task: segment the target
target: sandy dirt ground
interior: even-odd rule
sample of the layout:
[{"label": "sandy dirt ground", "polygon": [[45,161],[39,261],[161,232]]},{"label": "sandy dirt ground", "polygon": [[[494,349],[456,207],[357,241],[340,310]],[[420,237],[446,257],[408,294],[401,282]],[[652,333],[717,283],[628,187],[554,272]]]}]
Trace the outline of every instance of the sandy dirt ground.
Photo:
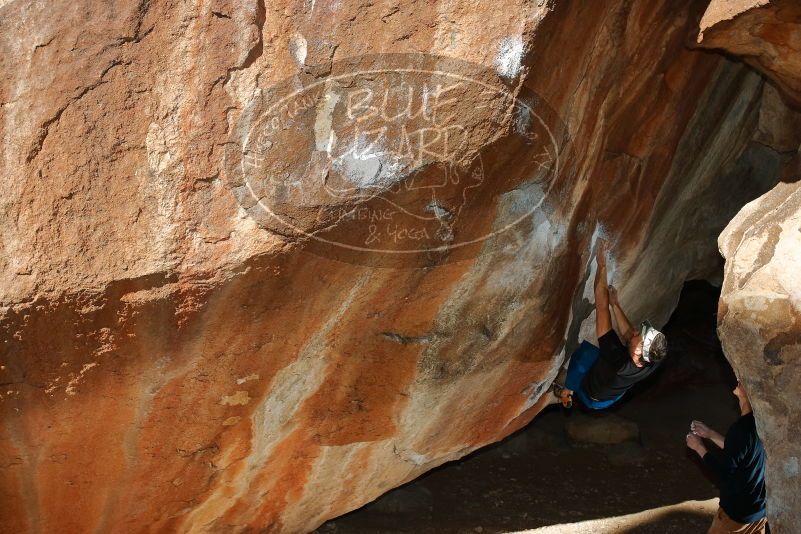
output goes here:
[{"label": "sandy dirt ground", "polygon": [[717,506],[718,490],[692,452],[686,449],[684,439],[690,420],[696,418],[724,431],[737,416],[736,402],[726,386],[719,384],[689,387],[652,398],[635,397],[618,408],[603,414],[591,414],[600,417],[614,414],[636,422],[640,428],[640,439],[609,446],[574,442],[566,434],[564,425],[576,413],[567,413],[555,406],[544,412],[527,428],[499,444],[481,450],[460,461],[446,465],[360,509],[323,525],[317,532],[394,534],[409,533],[507,533],[511,532],[564,533],[593,532],[624,533],[704,533]]}]

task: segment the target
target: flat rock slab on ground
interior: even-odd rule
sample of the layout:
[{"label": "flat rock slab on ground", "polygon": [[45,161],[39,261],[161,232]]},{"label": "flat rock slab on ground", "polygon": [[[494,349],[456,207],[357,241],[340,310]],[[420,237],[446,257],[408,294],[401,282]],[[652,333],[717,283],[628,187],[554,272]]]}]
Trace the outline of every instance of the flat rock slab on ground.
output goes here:
[{"label": "flat rock slab on ground", "polygon": [[575,413],[565,424],[565,430],[572,441],[582,443],[588,443],[605,445],[616,444],[631,441],[638,441],[640,432],[637,423],[614,414],[590,415]]}]

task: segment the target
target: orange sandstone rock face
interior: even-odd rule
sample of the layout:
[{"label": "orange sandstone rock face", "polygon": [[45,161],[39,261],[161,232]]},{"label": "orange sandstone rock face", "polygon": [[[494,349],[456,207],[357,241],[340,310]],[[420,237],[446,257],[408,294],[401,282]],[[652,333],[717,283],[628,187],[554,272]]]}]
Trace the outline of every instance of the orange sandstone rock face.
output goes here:
[{"label": "orange sandstone rock face", "polygon": [[701,21],[698,42],[703,47],[720,49],[741,58],[750,65],[763,72],[781,89],[784,94],[796,107],[801,106],[801,4],[794,0],[712,0]]},{"label": "orange sandstone rock face", "polygon": [[796,401],[801,371],[801,290],[798,265],[801,260],[801,183],[778,185],[768,193],[745,206],[720,236],[719,244],[726,261],[725,281],[721,298],[718,330],[727,355],[750,394],[758,424],[758,430],[766,448],[768,464],[767,471],[770,522],[773,530],[792,533],[801,522],[798,504],[801,493],[800,477],[801,441],[798,437],[801,414]]},{"label": "orange sandstone rock face", "polygon": [[[304,532],[448,461],[502,438],[530,421],[565,355],[592,329],[591,252],[600,234],[612,240],[612,278],[633,318],[665,321],[684,279],[709,276],[719,265],[713,239],[740,206],[774,186],[784,160],[767,116],[792,117],[749,68],[684,46],[704,7],[667,2],[559,2],[538,7],[509,0],[477,8],[475,3],[235,2],[217,1],[195,6],[156,2],[100,4],[87,0],[0,3],[0,124],[3,136],[2,256],[0,260],[0,467],[0,531]],[[443,113],[396,117],[369,112],[385,88],[410,91]],[[384,146],[340,144],[387,128]],[[304,95],[289,108],[270,107],[290,89]],[[354,251],[372,235],[371,225],[384,236],[383,246]],[[406,60],[379,74],[390,52]],[[455,75],[470,78],[441,101]],[[354,100],[373,88],[371,105]],[[400,232],[386,225],[402,217]],[[273,113],[286,120],[273,130]],[[424,245],[408,248],[412,234]]]}]

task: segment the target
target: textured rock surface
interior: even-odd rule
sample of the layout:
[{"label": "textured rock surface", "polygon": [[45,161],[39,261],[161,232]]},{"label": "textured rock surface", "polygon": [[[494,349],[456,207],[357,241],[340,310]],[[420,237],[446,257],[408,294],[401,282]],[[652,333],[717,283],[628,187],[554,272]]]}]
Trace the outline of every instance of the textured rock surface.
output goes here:
[{"label": "textured rock surface", "polygon": [[758,430],[765,444],[768,455],[768,474],[769,514],[772,528],[778,532],[795,532],[801,523],[801,442],[798,431],[801,426],[801,410],[797,401],[801,388],[801,282],[798,272],[801,261],[801,183],[781,184],[762,197],[746,205],[720,236],[719,243],[726,260],[725,280],[721,297],[719,315],[719,332],[726,354],[749,391],[758,423]]},{"label": "textured rock surface", "polygon": [[701,22],[698,40],[701,46],[720,49],[739,57],[768,76],[796,106],[801,107],[801,4],[795,0],[712,0]]},{"label": "textured rock surface", "polygon": [[[801,424],[801,411],[794,400],[801,391],[801,320],[801,277],[799,273],[801,242],[801,190],[798,183],[781,185],[743,208],[719,237],[720,250],[727,260],[719,313],[719,335],[728,359],[751,393],[760,433],[768,452],[768,511],[772,528],[779,532],[794,532],[801,523],[798,504],[801,499],[801,444],[797,430]],[[768,77],[792,106],[801,108],[801,4],[791,0],[749,0],[732,2],[713,0],[703,18],[698,41],[702,46],[721,49],[740,57]],[[766,87],[757,139],[784,155],[781,176],[785,182],[797,182],[801,176],[800,124],[797,116],[787,116],[775,89]]]},{"label": "textured rock surface", "polygon": [[[714,238],[739,207],[775,184],[785,156],[764,138],[781,139],[766,111],[788,121],[791,114],[769,96],[760,77],[744,66],[683,46],[698,24],[703,2],[680,7],[673,1],[558,2],[547,5],[504,0],[478,8],[472,3],[244,2],[173,3],[68,1],[0,3],[0,124],[3,155],[0,274],[1,382],[0,413],[0,531],[85,531],[298,532],[311,529],[446,461],[510,434],[538,412],[537,399],[583,331],[591,328],[590,258],[594,237],[604,232],[613,241],[613,278],[632,317],[665,321],[686,278],[710,276],[719,264]],[[534,90],[557,111],[572,139],[571,158],[557,180],[543,179],[527,146],[509,141],[510,117],[489,128],[473,99],[458,101],[458,113],[474,121],[469,145],[505,177],[486,192],[478,225],[488,229],[543,203],[484,255],[412,269],[378,269],[307,254],[304,240],[271,231],[241,203],[226,172],[224,156],[256,90],[295,75],[297,84],[323,78],[342,58],[390,51],[435,53],[494,69],[512,94]],[[288,146],[288,162],[300,147]]]}]

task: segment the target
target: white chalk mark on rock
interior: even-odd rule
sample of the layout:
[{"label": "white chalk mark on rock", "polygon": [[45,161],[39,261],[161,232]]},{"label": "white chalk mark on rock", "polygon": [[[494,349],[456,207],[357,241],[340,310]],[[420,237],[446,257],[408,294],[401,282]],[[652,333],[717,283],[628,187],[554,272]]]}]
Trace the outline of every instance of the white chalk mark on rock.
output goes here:
[{"label": "white chalk mark on rock", "polygon": [[237,384],[240,385],[249,381],[256,380],[260,378],[259,374],[254,373],[244,377],[237,379]]},{"label": "white chalk mark on rock", "polygon": [[69,382],[65,389],[65,393],[71,396],[76,394],[75,386],[77,386],[88,370],[98,365],[97,361],[90,363],[84,364],[78,374],[74,376]]},{"label": "white chalk mark on rock", "polygon": [[501,41],[495,63],[498,74],[508,80],[516,79],[522,67],[523,43],[522,36],[518,36],[505,38]]},{"label": "white chalk mark on rock", "polygon": [[304,66],[307,55],[307,40],[300,34],[295,32],[290,39],[289,46],[290,52],[300,67]]},{"label": "white chalk mark on rock", "polygon": [[337,93],[327,91],[325,95],[316,108],[315,124],[314,125],[316,150],[326,152],[330,155],[333,147],[337,139],[336,135],[332,128],[333,113],[340,97]]},{"label": "white chalk mark on rock", "polygon": [[219,404],[232,406],[241,405],[245,405],[249,403],[250,399],[248,392],[243,390],[238,390],[232,395],[227,395],[222,397]]}]

